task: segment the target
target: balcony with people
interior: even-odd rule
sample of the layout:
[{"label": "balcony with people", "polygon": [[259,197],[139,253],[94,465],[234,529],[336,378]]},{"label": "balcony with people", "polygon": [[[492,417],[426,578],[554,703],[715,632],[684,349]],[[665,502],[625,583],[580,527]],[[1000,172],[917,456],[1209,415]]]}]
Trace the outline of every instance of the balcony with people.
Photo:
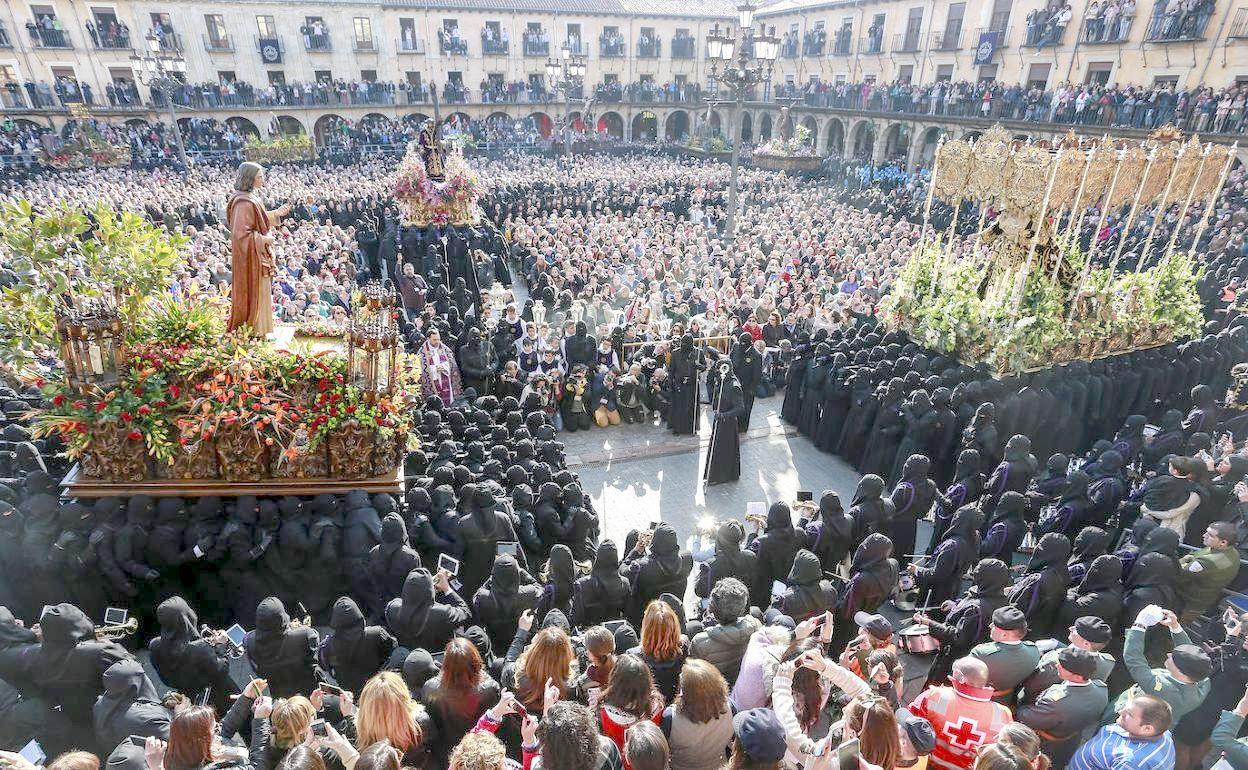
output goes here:
[{"label": "balcony with people", "polygon": [[1207,25],[1215,10],[1215,0],[1157,0],[1154,5],[1152,14],[1149,20],[1145,41],[1159,43],[1204,40]]},{"label": "balcony with people", "polygon": [[397,49],[400,53],[411,54],[421,54],[425,53],[425,48],[422,41],[417,38],[414,25],[403,24],[400,36],[397,41]]},{"label": "balcony with people", "polygon": [[626,42],[623,36],[617,31],[604,31],[599,37],[599,53],[601,58],[623,58],[626,54]]},{"label": "balcony with people", "polygon": [[306,51],[313,52],[328,52],[332,50],[331,40],[327,28],[321,19],[315,19],[301,26],[300,30]]},{"label": "balcony with people", "polygon": [[32,45],[37,48],[51,48],[68,49],[73,47],[69,33],[63,26],[61,20],[53,14],[45,13],[38,13],[33,20],[26,22],[26,28]]},{"label": "balcony with people", "polygon": [[783,34],[780,45],[780,57],[786,59],[797,59],[799,55],[798,35],[795,31],[788,31]]},{"label": "balcony with people", "polygon": [[673,37],[671,43],[671,57],[674,59],[694,59],[696,56],[696,39],[686,31],[678,31]]},{"label": "balcony with people", "polygon": [[1094,0],[1088,7],[1083,24],[1081,43],[1090,45],[1123,43],[1128,40],[1132,24],[1136,14],[1136,0],[1105,0],[1101,2]]},{"label": "balcony with people", "polygon": [[661,57],[661,41],[660,37],[657,33],[652,31],[648,32],[643,31],[639,36],[637,44],[637,54],[638,58],[647,59],[656,59]]},{"label": "balcony with people", "polygon": [[883,53],[883,47],[884,33],[883,24],[877,21],[872,24],[868,29],[865,37],[862,42],[861,51],[868,54],[879,54]]},{"label": "balcony with people", "polygon": [[822,56],[826,50],[827,32],[823,27],[818,27],[808,31],[803,36],[803,56]]},{"label": "balcony with people", "polygon": [[468,53],[468,45],[466,40],[462,36],[458,26],[453,26],[448,29],[444,27],[438,29],[437,33],[439,45],[439,51],[441,55],[457,55],[466,56]]},{"label": "balcony with people", "polygon": [[125,24],[118,21],[115,16],[98,16],[87,20],[85,24],[86,31],[94,47],[101,50],[130,50],[132,46],[129,30]]},{"label": "balcony with people", "polygon": [[[505,30],[498,26],[488,25],[481,30],[482,54],[486,56],[505,56],[509,54],[509,37]],[[525,43],[527,56],[527,37]]]},{"label": "balcony with people", "polygon": [[1026,17],[1026,31],[1023,46],[1041,49],[1048,46],[1060,45],[1064,39],[1066,30],[1073,18],[1073,11],[1069,3],[1059,3],[1032,10]]},{"label": "balcony with people", "polygon": [[550,54],[550,34],[545,28],[535,30],[531,29],[524,32],[522,43],[524,56],[529,57],[548,57]]},{"label": "balcony with people", "polygon": [[853,42],[853,30],[851,25],[846,24],[836,31],[833,37],[832,55],[836,56],[848,56],[852,54]]}]

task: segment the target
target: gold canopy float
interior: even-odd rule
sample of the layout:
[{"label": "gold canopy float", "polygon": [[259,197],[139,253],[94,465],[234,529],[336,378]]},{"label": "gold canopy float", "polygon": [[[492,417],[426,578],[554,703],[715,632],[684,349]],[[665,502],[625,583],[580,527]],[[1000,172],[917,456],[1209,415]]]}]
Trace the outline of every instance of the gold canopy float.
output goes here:
[{"label": "gold canopy float", "polygon": [[[1235,157],[1235,146],[1203,144],[1167,125],[1139,144],[1081,140],[1071,131],[1055,148],[1015,140],[998,125],[973,141],[942,141],[937,148],[920,239],[884,304],[887,325],[906,330],[915,341],[969,363],[983,362],[998,373],[1027,371],[1076,360],[1088,360],[1161,345],[1199,333],[1204,319],[1196,288],[1195,251]],[[956,237],[958,219],[967,201],[978,205],[978,222],[973,236]],[[1128,235],[1150,210],[1154,214],[1143,241],[1128,252]],[[931,216],[934,199],[953,207],[947,227],[936,229]],[[1196,217],[1196,233],[1187,252],[1175,247],[1189,214]],[[1096,230],[1086,254],[1078,236],[1079,224],[1095,214]],[[1168,237],[1158,237],[1158,224],[1171,207],[1178,207],[1178,223]],[[1123,256],[1135,261],[1133,271],[1118,273]],[[1116,235],[1105,227],[1111,215],[1123,225]]]}]

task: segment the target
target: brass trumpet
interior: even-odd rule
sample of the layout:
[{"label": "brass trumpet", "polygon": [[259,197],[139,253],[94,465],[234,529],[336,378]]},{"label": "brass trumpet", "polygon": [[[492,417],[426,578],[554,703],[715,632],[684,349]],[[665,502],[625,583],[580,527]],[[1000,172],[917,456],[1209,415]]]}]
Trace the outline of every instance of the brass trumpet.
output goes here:
[{"label": "brass trumpet", "polygon": [[96,640],[118,640],[135,633],[138,629],[138,622],[137,618],[131,617],[123,623],[117,624],[95,626],[94,632]]}]

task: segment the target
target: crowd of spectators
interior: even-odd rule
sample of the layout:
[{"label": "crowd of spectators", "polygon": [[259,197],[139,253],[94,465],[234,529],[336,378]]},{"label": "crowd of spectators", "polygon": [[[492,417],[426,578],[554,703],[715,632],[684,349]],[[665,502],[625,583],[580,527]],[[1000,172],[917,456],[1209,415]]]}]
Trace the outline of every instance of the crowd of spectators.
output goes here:
[{"label": "crowd of spectators", "polygon": [[783,84],[774,88],[776,98],[800,98],[809,106],[853,109],[921,115],[979,118],[987,121],[1004,120],[1145,129],[1172,124],[1187,132],[1243,134],[1246,126],[1244,105],[1248,95],[1248,87],[1236,83],[1218,89],[1206,86],[1179,90],[1173,83],[1159,82],[1150,86],[1063,82],[1054,89],[995,82],[943,81],[924,86],[896,80],[892,83],[834,83],[816,80],[801,85]]}]

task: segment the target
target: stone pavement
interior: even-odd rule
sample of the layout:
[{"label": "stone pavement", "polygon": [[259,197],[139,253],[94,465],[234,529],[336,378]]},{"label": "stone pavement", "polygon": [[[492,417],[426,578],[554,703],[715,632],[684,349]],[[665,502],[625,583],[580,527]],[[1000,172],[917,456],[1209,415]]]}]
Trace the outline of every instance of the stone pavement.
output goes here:
[{"label": "stone pavement", "polygon": [[782,395],[755,402],[750,431],[743,438],[741,449],[742,476],[738,481],[704,488],[700,479],[709,440],[708,410],[703,410],[702,431],[699,437],[675,436],[660,426],[636,425],[561,434],[571,467],[580,477],[584,488],[591,496],[603,520],[603,536],[622,544],[628,531],[661,520],[674,526],[682,541],[694,534],[698,520],[709,516],[716,519],[743,518],[747,502],[793,501],[799,489],[811,491],[817,499],[825,488],[839,493],[847,509],[860,476],[839,458],[819,451],[811,442],[779,419]]}]

